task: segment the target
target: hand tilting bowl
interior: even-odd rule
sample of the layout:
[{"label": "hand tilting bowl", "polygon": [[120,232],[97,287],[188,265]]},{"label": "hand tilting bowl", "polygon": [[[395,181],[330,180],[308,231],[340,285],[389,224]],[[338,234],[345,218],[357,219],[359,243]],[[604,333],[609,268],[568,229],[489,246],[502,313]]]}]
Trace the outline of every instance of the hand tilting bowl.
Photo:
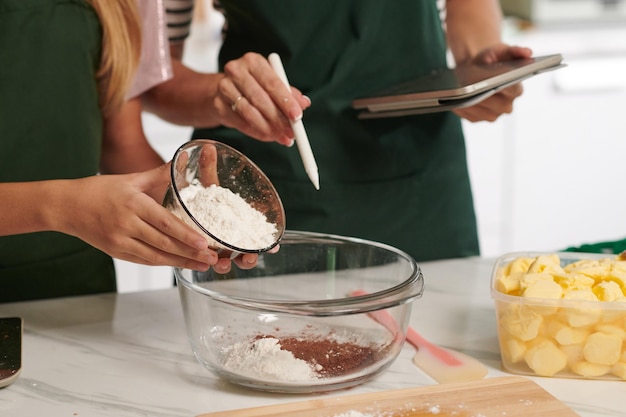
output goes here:
[{"label": "hand tilting bowl", "polygon": [[[228,274],[220,274],[212,270],[202,272],[176,268],[175,273],[191,346],[196,359],[214,373],[236,384],[269,391],[299,393],[323,392],[357,385],[374,377],[391,365],[404,344],[413,301],[423,293],[423,280],[420,268],[410,256],[390,246],[363,240],[315,233],[287,231],[284,235],[277,253],[260,253],[257,267],[247,270],[234,267]],[[385,317],[383,324],[371,317],[381,315]],[[355,291],[361,291],[367,295],[351,296]]]},{"label": "hand tilting bowl", "polygon": [[[273,185],[264,173],[246,156],[229,146],[217,141],[198,139],[186,143],[177,150],[172,160],[171,169],[171,182],[164,200],[163,205],[184,221],[206,236],[209,247],[223,251],[238,253],[258,253],[271,250],[278,244],[285,230],[285,215],[281,200]],[[221,194],[203,207],[190,204],[191,200],[187,198],[190,190],[201,192],[210,190],[225,191],[229,194]],[[245,205],[247,210],[245,217],[239,220],[225,217],[233,214],[230,206],[217,204],[226,200],[240,202]],[[253,228],[249,222],[253,219],[260,219],[262,229]],[[257,232],[265,235],[254,236]],[[224,224],[228,224],[228,229],[224,229]]]}]

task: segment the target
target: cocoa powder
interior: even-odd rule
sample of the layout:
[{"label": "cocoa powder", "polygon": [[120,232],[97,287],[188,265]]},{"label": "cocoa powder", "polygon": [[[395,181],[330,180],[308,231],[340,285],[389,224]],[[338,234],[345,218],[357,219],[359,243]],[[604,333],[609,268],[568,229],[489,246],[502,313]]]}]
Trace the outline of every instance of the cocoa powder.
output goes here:
[{"label": "cocoa powder", "polygon": [[316,339],[311,339],[295,337],[290,337],[280,338],[268,335],[256,336],[256,339],[267,338],[277,338],[280,342],[281,349],[292,353],[295,358],[305,361],[311,365],[311,366],[320,377],[333,377],[357,371],[371,365],[381,358],[388,347],[376,348],[361,345],[351,342],[340,342],[335,340],[322,338]]}]

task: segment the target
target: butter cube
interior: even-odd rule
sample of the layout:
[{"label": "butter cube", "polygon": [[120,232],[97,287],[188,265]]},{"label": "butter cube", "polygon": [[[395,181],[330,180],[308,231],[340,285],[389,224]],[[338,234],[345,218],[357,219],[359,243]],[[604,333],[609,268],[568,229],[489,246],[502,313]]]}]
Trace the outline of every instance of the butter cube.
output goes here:
[{"label": "butter cube", "polygon": [[585,341],[590,332],[585,328],[574,328],[557,321],[552,321],[551,327],[551,335],[561,346],[566,345],[579,344]]},{"label": "butter cube", "polygon": [[[626,304],[625,304],[624,308],[620,309],[605,309],[603,313],[602,321],[605,323],[612,323],[623,328],[626,328]],[[615,299],[614,303],[626,303],[626,299],[626,297]]]},{"label": "butter cube", "polygon": [[599,301],[597,297],[593,292],[591,286],[590,288],[571,290],[564,292],[563,299],[573,300],[588,301]]},{"label": "butter cube", "polygon": [[550,255],[543,255],[537,256],[532,264],[528,267],[528,273],[541,273],[543,272],[548,273],[563,273],[564,271],[560,265],[560,260],[559,255],[554,254]]},{"label": "butter cube", "polygon": [[[534,262],[534,258],[526,257],[520,257],[515,259],[508,264],[508,269],[507,273],[510,275],[518,273],[524,273],[528,272],[529,266]],[[626,268],[625,271],[626,273]]]},{"label": "butter cube", "polygon": [[[522,293],[523,297],[527,297],[549,299],[558,299],[562,298],[563,290],[560,285],[553,281],[551,275],[549,279],[540,279],[533,282],[526,286]],[[545,274],[534,274],[537,275],[547,275]],[[522,282],[525,280],[523,278]]]},{"label": "butter cube", "polygon": [[626,261],[618,260],[614,260],[612,270],[613,271],[621,272],[626,273]]},{"label": "butter cube", "polygon": [[[602,316],[602,308],[586,307],[581,307],[579,308],[563,308],[561,313],[564,317],[564,321],[568,323],[570,326],[577,327],[583,327],[595,324],[595,323],[599,322]],[[562,299],[586,301],[598,301],[597,298],[590,289],[586,290],[582,290],[566,291]]]},{"label": "butter cube", "polygon": [[501,353],[504,361],[510,363],[517,363],[523,360],[526,349],[526,345],[524,342],[512,337],[503,337],[501,343]]},{"label": "butter cube", "polygon": [[507,275],[501,274],[498,278],[496,282],[496,289],[500,292],[505,294],[514,295],[519,295],[520,289],[520,279],[525,275],[521,272],[517,272]]},{"label": "butter cube", "polygon": [[[615,266],[608,275],[607,278],[609,280],[614,281],[621,287],[623,291],[626,291],[626,265],[622,266],[620,265],[619,267]],[[626,262],[622,262],[619,264],[626,264]]]},{"label": "butter cube", "polygon": [[524,356],[525,361],[530,368],[539,376],[552,376],[564,369],[567,365],[567,355],[559,349],[554,343],[548,340],[546,340],[529,348]]},{"label": "butter cube", "polygon": [[600,301],[606,301],[610,302],[618,299],[624,297],[624,294],[619,284],[613,281],[602,281],[595,285],[592,290],[593,292]]},{"label": "butter cube", "polygon": [[603,365],[614,365],[619,361],[623,342],[621,337],[613,334],[608,334],[600,332],[597,332],[590,335],[585,342],[583,349],[583,355],[586,360],[591,363]]},{"label": "butter cube", "polygon": [[621,339],[626,341],[626,329],[621,326],[613,324],[598,324],[595,328],[595,330],[602,333],[615,335]]},{"label": "butter cube", "polygon": [[599,266],[598,260],[590,259],[582,259],[568,264],[563,267],[564,271],[569,273],[571,272],[575,272],[580,269],[590,268]]},{"label": "butter cube", "polygon": [[576,273],[585,275],[595,280],[595,282],[599,282],[607,277],[610,273],[610,269],[600,265],[599,266],[584,268],[580,268],[575,270]]},{"label": "butter cube", "polygon": [[619,362],[613,366],[611,370],[611,373],[616,376],[624,380],[626,380],[626,362]]},{"label": "butter cube", "polygon": [[542,316],[540,315],[531,308],[525,305],[511,304],[505,310],[500,320],[502,328],[514,337],[520,340],[525,341],[531,340],[539,334],[539,330],[543,320]]},{"label": "butter cube", "polygon": [[570,364],[570,369],[575,373],[581,376],[593,378],[594,377],[599,377],[608,373],[612,370],[612,367],[608,365],[603,365],[591,363],[584,361],[581,361]]},{"label": "butter cube", "polygon": [[584,360],[583,351],[583,344],[574,344],[572,345],[564,345],[560,347],[561,351],[566,355],[568,364],[576,363]]},{"label": "butter cube", "polygon": [[[527,298],[536,298],[546,300],[559,300],[564,292],[561,287],[551,279],[547,280],[543,280],[538,280],[533,282],[524,289],[522,291],[521,295]],[[555,302],[552,303],[548,302],[542,302],[535,305],[530,305],[531,308],[541,315],[545,317],[555,314],[558,310],[558,304]]]},{"label": "butter cube", "polygon": [[566,291],[583,290],[590,289],[595,283],[594,279],[582,274],[572,273],[567,273],[565,274],[554,274],[554,280]]}]

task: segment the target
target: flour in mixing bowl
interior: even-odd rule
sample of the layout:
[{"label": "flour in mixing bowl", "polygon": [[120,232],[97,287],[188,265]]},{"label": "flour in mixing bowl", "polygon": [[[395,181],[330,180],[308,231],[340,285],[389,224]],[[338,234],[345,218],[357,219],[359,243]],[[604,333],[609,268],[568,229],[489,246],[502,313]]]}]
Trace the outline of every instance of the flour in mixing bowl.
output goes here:
[{"label": "flour in mixing bowl", "polygon": [[250,342],[240,342],[224,349],[225,361],[224,368],[234,372],[254,375],[257,379],[284,381],[312,381],[318,379],[317,375],[306,361],[296,358],[291,352],[281,349],[280,341],[275,338],[268,337],[256,339]]},{"label": "flour in mixing bowl", "polygon": [[204,187],[195,180],[190,185],[179,192],[182,201],[197,221],[207,230],[222,241],[242,249],[259,249],[266,248],[274,243],[277,230],[276,225],[268,221],[265,215],[253,207],[240,196],[227,188],[215,185]]},{"label": "flour in mixing bowl", "polygon": [[338,377],[362,370],[376,362],[385,351],[385,347],[372,347],[358,344],[353,341],[338,341],[331,336],[314,338],[302,337],[286,337],[278,338],[268,335],[260,335],[248,341],[236,343],[223,349],[224,368],[232,372],[250,376],[256,379],[286,382],[311,382],[320,379]]}]

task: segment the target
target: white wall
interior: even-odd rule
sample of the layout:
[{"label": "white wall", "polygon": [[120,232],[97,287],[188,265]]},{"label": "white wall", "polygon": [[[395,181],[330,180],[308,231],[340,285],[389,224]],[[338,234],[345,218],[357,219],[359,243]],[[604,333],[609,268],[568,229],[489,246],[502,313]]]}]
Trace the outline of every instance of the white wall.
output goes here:
[{"label": "white wall", "polygon": [[464,124],[483,255],[490,256],[517,250],[556,250],[578,245],[626,238],[626,196],[620,183],[626,176],[626,111],[626,27],[557,28],[507,33],[508,43],[532,47],[536,56],[562,52],[568,67],[550,73],[542,74],[524,82],[525,94],[516,102],[513,114],[501,118],[495,123]]}]

